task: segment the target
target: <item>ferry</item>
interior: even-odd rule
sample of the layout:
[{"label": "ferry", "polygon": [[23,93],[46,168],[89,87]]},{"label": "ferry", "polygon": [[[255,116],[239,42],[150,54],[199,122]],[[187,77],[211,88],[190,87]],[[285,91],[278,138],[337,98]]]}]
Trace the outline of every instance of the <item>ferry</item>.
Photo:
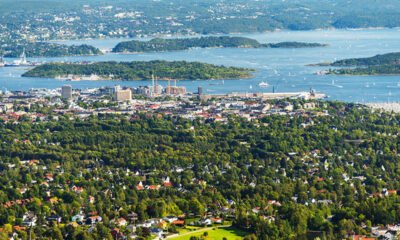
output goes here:
[{"label": "ferry", "polygon": [[262,88],[265,88],[269,86],[270,85],[266,82],[263,81],[259,83],[258,86]]}]

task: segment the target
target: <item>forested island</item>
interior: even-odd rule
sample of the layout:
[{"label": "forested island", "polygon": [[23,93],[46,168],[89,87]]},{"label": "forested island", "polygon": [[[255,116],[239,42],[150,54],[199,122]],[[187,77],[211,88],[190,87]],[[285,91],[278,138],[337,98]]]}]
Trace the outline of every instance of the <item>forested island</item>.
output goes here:
[{"label": "forested island", "polygon": [[336,61],[332,63],[326,63],[316,64],[316,66],[322,66],[345,67],[350,67],[352,68],[330,69],[325,73],[327,74],[350,75],[400,75],[400,53],[386,53],[388,54],[377,55],[372,57],[362,58],[353,58],[341,60]]},{"label": "forested island", "polygon": [[322,47],[326,46],[325,44],[315,43],[290,42],[272,43],[263,44],[253,39],[242,37],[218,36],[220,37],[213,36],[208,37],[192,38],[163,39],[157,38],[147,41],[134,40],[120,43],[115,46],[112,51],[116,53],[125,52],[131,52],[135,53],[142,52],[150,52],[173,51],[185,50],[193,48],[303,48]]},{"label": "forested island", "polygon": [[229,67],[197,62],[175,61],[164,61],[157,60],[153,61],[113,62],[100,62],[88,64],[74,63],[50,63],[41,65],[30,70],[21,76],[28,77],[53,78],[78,77],[95,75],[104,80],[150,80],[154,76],[161,80],[172,79],[180,80],[231,79],[247,78],[251,77],[254,70],[245,68]]},{"label": "forested island", "polygon": [[19,57],[24,50],[27,57],[55,57],[74,56],[95,55],[99,55],[103,53],[97,48],[86,44],[80,45],[71,45],[71,46],[60,44],[51,43],[43,42],[33,42],[35,43],[11,44],[6,44],[0,47],[0,52],[2,52],[5,57],[14,58]]},{"label": "forested island", "polygon": [[380,54],[372,57],[360,58],[352,58],[340,60],[336,61],[332,63],[325,63],[315,64],[318,66],[327,66],[344,67],[365,66],[389,65],[395,65],[400,64],[400,52],[398,52],[394,53]]}]

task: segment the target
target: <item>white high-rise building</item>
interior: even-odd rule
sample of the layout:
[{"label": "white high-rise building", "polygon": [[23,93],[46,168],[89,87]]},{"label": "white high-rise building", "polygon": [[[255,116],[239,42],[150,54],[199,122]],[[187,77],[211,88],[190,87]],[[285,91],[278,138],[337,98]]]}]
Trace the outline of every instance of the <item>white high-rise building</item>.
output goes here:
[{"label": "white high-rise building", "polygon": [[72,97],[72,86],[70,85],[64,85],[63,87],[62,85],[61,94],[62,98],[65,99],[71,99]]}]

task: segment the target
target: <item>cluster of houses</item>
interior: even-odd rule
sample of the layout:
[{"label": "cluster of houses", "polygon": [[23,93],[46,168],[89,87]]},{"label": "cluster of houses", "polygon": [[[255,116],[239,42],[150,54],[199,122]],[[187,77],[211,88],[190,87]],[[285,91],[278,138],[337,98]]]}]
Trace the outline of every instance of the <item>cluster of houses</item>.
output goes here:
[{"label": "cluster of houses", "polygon": [[350,239],[355,240],[397,240],[399,236],[400,232],[400,225],[387,225],[385,226],[376,226],[371,228],[371,232],[370,236],[362,235],[351,235]]},{"label": "cluster of houses", "polygon": [[[302,123],[302,127],[313,125],[312,118],[320,116],[328,116],[325,105],[321,103],[310,101],[296,105],[289,101],[283,101],[272,104],[263,94],[230,94],[219,96],[208,95],[203,97],[209,99],[201,101],[195,100],[197,96],[190,93],[174,100],[158,100],[150,98],[142,99],[134,99],[113,103],[109,96],[114,88],[97,88],[99,89],[78,90],[74,90],[74,97],[67,103],[63,102],[60,97],[61,93],[60,89],[53,90],[49,89],[32,89],[27,92],[7,92],[2,95],[2,100],[0,100],[0,119],[6,122],[19,122],[22,118],[29,119],[33,122],[38,121],[58,120],[58,115],[71,114],[80,118],[84,119],[92,115],[107,114],[127,114],[133,116],[138,113],[142,113],[178,116],[190,119],[204,119],[204,121],[211,121],[226,122],[230,116],[235,115],[249,120],[250,121],[274,114],[283,115],[301,115],[309,119]],[[36,112],[32,110],[32,106],[39,107],[54,107],[51,117],[45,114]],[[100,103],[104,106],[109,107],[93,107],[83,108],[82,105],[92,106],[96,103]]]}]

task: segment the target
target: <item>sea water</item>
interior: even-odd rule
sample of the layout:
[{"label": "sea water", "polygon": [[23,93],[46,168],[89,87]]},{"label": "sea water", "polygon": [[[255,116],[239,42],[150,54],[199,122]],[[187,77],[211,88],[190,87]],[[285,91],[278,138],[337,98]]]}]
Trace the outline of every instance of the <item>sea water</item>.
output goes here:
[{"label": "sea water", "polygon": [[[229,80],[222,81],[218,80],[179,81],[178,85],[185,86],[188,91],[196,92],[198,86],[203,87],[203,92],[211,94],[237,92],[291,92],[315,90],[326,94],[330,99],[351,102],[395,102],[400,101],[400,76],[351,76],[315,75],[317,71],[326,69],[330,67],[311,67],[306,65],[323,62],[330,62],[344,58],[367,57],[390,52],[400,52],[400,29],[365,29],[363,30],[325,30],[303,31],[283,31],[238,35],[256,39],[263,43],[290,41],[327,43],[329,47],[315,48],[287,49],[237,49],[231,48],[195,49],[184,51],[135,54],[117,54],[109,53],[99,56],[66,57],[60,58],[32,58],[31,61],[49,62],[70,61],[135,61],[164,60],[174,60],[197,61],[220,65],[243,67],[255,69],[254,77],[249,79]],[[58,88],[65,84],[70,84],[75,88],[83,89],[104,86],[113,86],[118,84],[124,86],[136,87],[142,85],[150,85],[151,81],[90,81],[68,82],[54,79],[26,78],[20,76],[28,70],[25,66],[20,68],[0,68],[0,90],[27,90],[31,88]],[[103,49],[110,49],[122,40],[112,39],[104,40],[63,41],[64,44],[90,44]],[[257,85],[263,81],[269,83],[269,87],[261,88]],[[164,86],[168,83],[160,83]]]}]

